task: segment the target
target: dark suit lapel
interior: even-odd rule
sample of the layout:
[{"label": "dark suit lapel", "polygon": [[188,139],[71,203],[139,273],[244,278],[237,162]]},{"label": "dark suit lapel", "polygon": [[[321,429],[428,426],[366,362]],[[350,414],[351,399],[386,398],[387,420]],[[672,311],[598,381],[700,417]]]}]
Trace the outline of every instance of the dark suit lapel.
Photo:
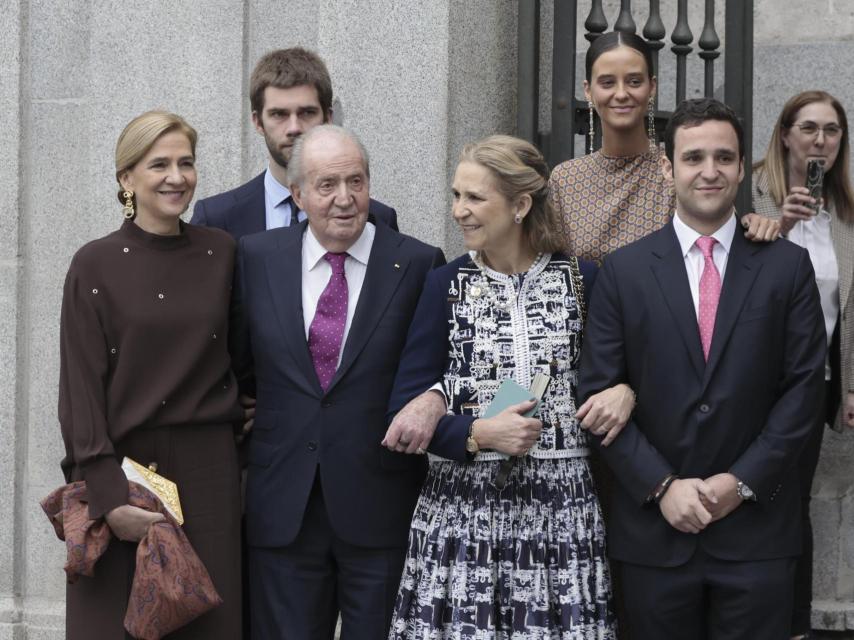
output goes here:
[{"label": "dark suit lapel", "polygon": [[233,226],[230,230],[234,236],[238,237],[266,230],[266,208],[264,184],[265,171],[260,175],[247,184],[247,192],[236,202],[235,207],[239,210],[237,215],[233,217]]},{"label": "dark suit lapel", "polygon": [[697,320],[683,255],[671,221],[658,233],[656,246],[652,249],[653,259],[652,270],[680,335],[683,341],[691,363],[697,374],[698,379],[702,379],[705,367]]},{"label": "dark suit lapel", "polygon": [[331,391],[337,383],[346,373],[363,349],[384,314],[389,303],[393,297],[408,267],[409,261],[408,257],[401,254],[399,247],[403,239],[381,223],[375,225],[376,231],[362,287],[350,330],[343,348],[342,361],[327,391]]},{"label": "dark suit lapel", "polygon": [[737,225],[727,262],[720,298],[716,315],[714,331],[708,360],[703,381],[703,388],[707,385],[725,349],[739,315],[757,275],[761,269],[761,262],[754,261],[754,256],[759,249],[758,245],[747,240]]},{"label": "dark suit lapel", "polygon": [[289,233],[279,242],[276,251],[267,256],[265,263],[269,288],[275,310],[287,343],[292,353],[296,366],[292,372],[296,381],[302,382],[305,390],[313,395],[322,395],[305,336],[302,302],[302,239],[306,224],[304,221],[298,228],[298,232]]}]

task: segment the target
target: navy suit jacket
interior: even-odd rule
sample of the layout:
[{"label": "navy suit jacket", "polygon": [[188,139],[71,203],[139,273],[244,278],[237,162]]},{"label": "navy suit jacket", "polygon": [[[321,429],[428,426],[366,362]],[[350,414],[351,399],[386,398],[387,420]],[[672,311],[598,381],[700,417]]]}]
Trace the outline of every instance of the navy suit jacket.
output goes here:
[{"label": "navy suit jacket", "polygon": [[[266,230],[266,212],[264,182],[265,171],[246,183],[232,190],[199,200],[195,204],[191,223],[223,229],[239,240],[242,236]],[[371,198],[369,205],[369,212],[377,220],[398,231],[396,210]]]},{"label": "navy suit jacket", "polygon": [[300,278],[286,275],[301,273],[303,224],[242,237],[238,246],[230,339],[233,362],[242,390],[257,394],[256,416],[248,448],[248,471],[245,515],[249,545],[274,548],[292,543],[297,534],[315,477],[319,473],[326,508],[333,530],[344,541],[363,547],[405,546],[413,510],[426,469],[424,457],[391,452],[379,445],[386,431],[385,414],[398,362],[427,272],[446,261],[440,250],[379,224],[376,231],[363,285],[338,370],[326,393],[320,388],[305,337]]},{"label": "navy suit jacket", "polygon": [[[751,243],[736,231],[728,258],[708,361],[704,361],[696,316],[681,248],[671,222],[660,230],[607,256],[593,292],[584,339],[579,385],[580,401],[620,382],[628,383],[637,394],[637,405],[631,420],[610,447],[601,447],[601,438],[592,438],[617,477],[609,531],[609,552],[617,560],[650,566],[678,566],[688,561],[698,545],[713,557],[733,561],[752,561],[793,556],[801,553],[799,483],[794,464],[812,429],[820,428],[826,342],[823,318],[808,252],[787,241]],[[758,502],[746,502],[698,534],[681,533],[667,523],[657,505],[645,503],[648,496],[667,474],[704,478],[723,472],[733,473],[757,494]]]}]

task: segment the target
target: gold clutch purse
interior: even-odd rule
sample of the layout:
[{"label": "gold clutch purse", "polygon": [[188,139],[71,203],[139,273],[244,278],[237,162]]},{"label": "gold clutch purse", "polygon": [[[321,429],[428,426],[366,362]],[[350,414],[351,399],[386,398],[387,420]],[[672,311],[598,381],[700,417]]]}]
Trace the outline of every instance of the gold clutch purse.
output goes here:
[{"label": "gold clutch purse", "polygon": [[158,497],[172,517],[182,526],[184,520],[179,497],[177,484],[157,474],[153,469],[148,468],[125,456],[121,466],[128,480],[133,481],[146,488]]}]

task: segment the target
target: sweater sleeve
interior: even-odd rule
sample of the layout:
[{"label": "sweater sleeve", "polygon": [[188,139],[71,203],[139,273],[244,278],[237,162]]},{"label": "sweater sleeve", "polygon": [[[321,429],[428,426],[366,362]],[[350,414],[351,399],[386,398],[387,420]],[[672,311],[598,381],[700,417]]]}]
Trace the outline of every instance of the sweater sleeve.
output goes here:
[{"label": "sweater sleeve", "polygon": [[71,467],[77,467],[87,484],[90,518],[96,519],[118,506],[127,503],[128,485],[115,453],[109,434],[106,412],[106,387],[109,364],[106,340],[96,306],[99,293],[96,279],[86,278],[76,256],[67,275],[64,289],[60,325],[60,364],[59,419],[67,456],[64,465],[67,477]]}]

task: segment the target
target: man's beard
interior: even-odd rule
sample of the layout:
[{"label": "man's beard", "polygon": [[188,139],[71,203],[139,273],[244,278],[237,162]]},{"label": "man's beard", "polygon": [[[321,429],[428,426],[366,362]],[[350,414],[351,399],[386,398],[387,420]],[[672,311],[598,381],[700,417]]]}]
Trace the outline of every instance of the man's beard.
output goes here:
[{"label": "man's beard", "polygon": [[268,152],[273,161],[284,169],[288,169],[288,162],[289,158],[285,156],[283,152],[278,147],[275,142],[265,135],[264,137]]}]

